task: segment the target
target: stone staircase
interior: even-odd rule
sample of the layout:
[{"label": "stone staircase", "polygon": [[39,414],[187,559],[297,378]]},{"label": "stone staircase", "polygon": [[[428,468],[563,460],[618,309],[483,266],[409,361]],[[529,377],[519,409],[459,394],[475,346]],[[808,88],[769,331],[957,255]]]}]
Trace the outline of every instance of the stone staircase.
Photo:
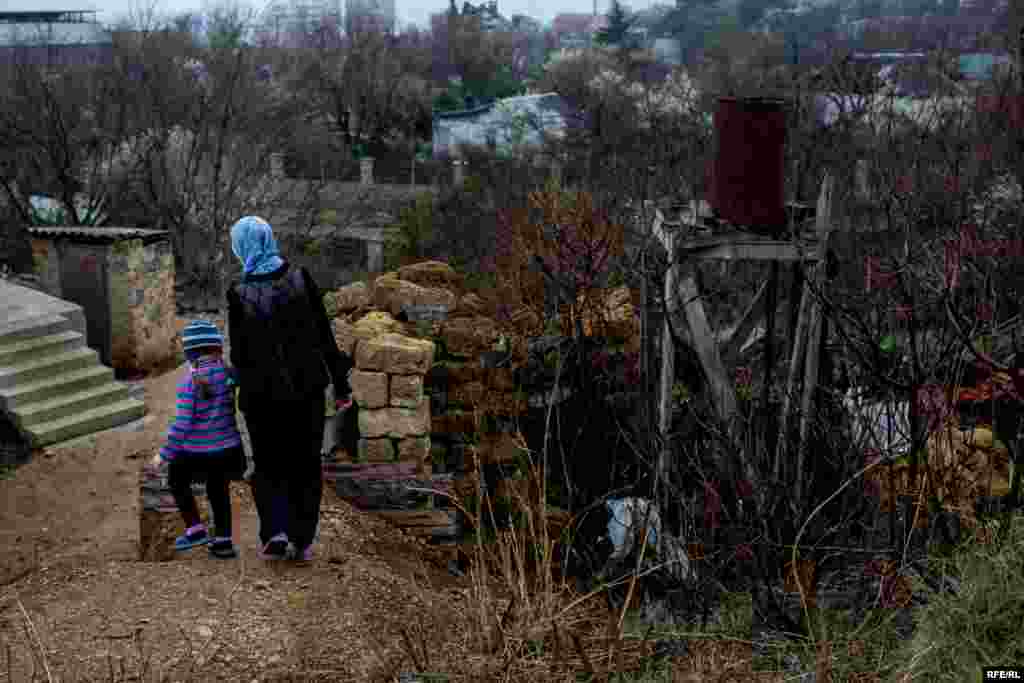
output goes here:
[{"label": "stone staircase", "polygon": [[122,425],[142,418],[146,412],[144,402],[130,397],[128,386],[115,381],[112,369],[101,364],[97,352],[87,347],[84,334],[64,315],[45,314],[24,318],[0,327],[0,407],[37,449]]}]

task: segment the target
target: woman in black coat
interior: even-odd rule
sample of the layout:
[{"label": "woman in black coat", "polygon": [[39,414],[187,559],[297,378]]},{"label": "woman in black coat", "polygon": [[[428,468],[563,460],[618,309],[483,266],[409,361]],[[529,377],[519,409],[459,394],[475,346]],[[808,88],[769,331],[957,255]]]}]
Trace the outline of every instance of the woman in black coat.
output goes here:
[{"label": "woman in black coat", "polygon": [[321,448],[325,421],[324,390],[332,382],[340,411],[352,406],[348,378],[354,362],[337,347],[318,287],[305,268],[290,266],[280,255],[270,225],[258,217],[244,217],[231,228],[232,250],[243,265],[242,279],[230,287],[227,296],[231,362],[239,377],[239,409],[244,413],[251,440],[254,467],[251,482],[260,523],[261,559],[310,559],[318,525],[322,491]]}]

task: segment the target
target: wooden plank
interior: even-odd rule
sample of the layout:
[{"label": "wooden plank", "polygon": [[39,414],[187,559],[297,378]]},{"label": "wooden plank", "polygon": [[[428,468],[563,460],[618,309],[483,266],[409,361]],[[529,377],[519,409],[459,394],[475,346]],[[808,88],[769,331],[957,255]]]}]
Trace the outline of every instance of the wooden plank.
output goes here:
[{"label": "wooden plank", "polygon": [[[664,291],[665,311],[662,334],[662,358],[660,382],[659,413],[659,429],[662,440],[662,447],[659,452],[656,473],[656,482],[662,482],[667,472],[667,466],[669,457],[668,438],[673,410],[673,392],[675,373],[675,350],[670,328],[669,316],[674,314],[677,307],[673,294],[676,290],[676,279],[678,275],[678,267],[673,261],[670,265],[665,277]],[[674,235],[665,235],[663,242],[669,254],[673,254]],[[658,210],[658,219],[662,214]]]},{"label": "wooden plank", "polygon": [[737,410],[735,395],[719,353],[717,341],[712,331],[702,304],[692,262],[688,262],[683,265],[679,287],[679,294],[684,304],[684,310],[696,351],[709,382],[716,411],[719,417],[730,431],[734,427]]},{"label": "wooden plank", "polygon": [[[806,455],[807,436],[811,418],[811,410],[817,385],[820,356],[823,310],[819,300],[815,296],[810,303],[810,314],[809,327],[799,435],[796,489],[796,498],[801,501],[803,490],[803,465]],[[831,225],[833,178],[827,174],[823,181],[819,196],[816,220],[816,225],[819,243],[823,249],[827,246]],[[814,268],[811,279],[818,289],[825,283],[823,268],[820,264]]]},{"label": "wooden plank", "polygon": [[788,448],[791,444],[789,438],[789,427],[793,404],[793,398],[797,390],[804,351],[806,347],[807,328],[809,316],[810,295],[805,287],[802,292],[797,323],[790,356],[786,387],[783,399],[783,404],[780,417],[779,438],[773,469],[773,478],[777,481],[781,481],[784,474],[781,469],[784,460],[788,454]]},{"label": "wooden plank", "polygon": [[803,246],[790,242],[731,242],[731,243],[708,247],[702,247],[685,250],[689,258],[700,260],[759,260],[792,262],[809,260],[816,261],[820,259],[819,249],[813,246]]},{"label": "wooden plank", "polygon": [[394,510],[378,510],[373,513],[385,519],[397,527],[414,536],[423,537],[446,537],[453,538],[457,536],[459,523],[455,512],[447,510],[416,510],[412,511]]},{"label": "wooden plank", "polygon": [[325,478],[338,479],[342,478],[360,481],[379,480],[385,481],[392,480],[417,479],[417,472],[418,464],[414,462],[398,462],[400,463],[370,464],[336,464],[324,467]]},{"label": "wooden plank", "polygon": [[374,513],[392,523],[404,527],[443,527],[451,524],[455,513],[449,510],[381,510]]},{"label": "wooden plank", "polygon": [[720,351],[724,362],[729,363],[737,357],[742,346],[750,337],[756,325],[761,321],[764,311],[766,300],[767,283],[763,283],[752,301],[731,334],[724,339],[720,341]]},{"label": "wooden plank", "polygon": [[813,246],[813,239],[809,237],[799,240],[780,240],[776,238],[743,230],[725,229],[691,221],[683,221],[680,225],[682,232],[687,235],[687,239],[677,241],[676,248],[682,251],[697,250],[732,244],[805,244]]},{"label": "wooden plank", "polygon": [[[760,404],[766,414],[770,414],[770,399],[774,378],[775,356],[775,326],[780,264],[774,261],[771,265],[771,273],[768,282],[763,286],[761,291],[765,293],[764,313],[765,317],[765,339],[763,360],[764,370],[763,375],[762,394]],[[767,426],[766,453],[774,453],[774,448],[776,444],[777,434],[774,429],[774,425]]]}]

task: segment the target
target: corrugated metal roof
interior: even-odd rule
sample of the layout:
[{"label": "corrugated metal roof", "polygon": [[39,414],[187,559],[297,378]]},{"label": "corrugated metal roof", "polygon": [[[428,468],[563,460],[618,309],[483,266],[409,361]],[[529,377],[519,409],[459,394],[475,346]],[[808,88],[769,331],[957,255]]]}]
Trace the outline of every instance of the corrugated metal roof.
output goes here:
[{"label": "corrugated metal roof", "polygon": [[112,40],[110,34],[99,25],[94,23],[37,23],[0,23],[0,44],[5,46],[32,45],[108,44]]},{"label": "corrugated metal roof", "polygon": [[53,239],[62,238],[74,241],[101,242],[111,242],[134,239],[141,239],[145,241],[153,241],[166,238],[170,231],[133,228],[103,227],[52,227],[46,226],[29,228],[28,230],[31,236],[45,239]]},{"label": "corrugated metal roof", "polygon": [[9,13],[62,13],[85,12],[96,12],[100,9],[91,2],[83,0],[13,0],[1,3],[0,14]]}]

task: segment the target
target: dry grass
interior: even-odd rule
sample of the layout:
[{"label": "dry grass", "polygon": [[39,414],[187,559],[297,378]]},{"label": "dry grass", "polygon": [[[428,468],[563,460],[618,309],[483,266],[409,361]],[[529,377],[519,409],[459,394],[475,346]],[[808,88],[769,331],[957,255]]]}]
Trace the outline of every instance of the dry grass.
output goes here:
[{"label": "dry grass", "polygon": [[[582,674],[595,681],[705,680],[684,677],[727,673],[744,674],[743,681],[763,676],[752,672],[751,641],[699,639],[687,657],[674,657],[652,664],[655,647],[651,629],[641,633],[627,625],[627,612],[634,606],[644,574],[638,566],[629,576],[584,594],[577,591],[558,565],[555,544],[563,541],[558,532],[566,521],[553,519],[553,512],[543,503],[546,493],[542,467],[531,459],[525,487],[511,487],[515,510],[520,514],[518,523],[503,525],[497,517],[494,502],[486,490],[478,490],[475,509],[467,509],[462,500],[453,500],[475,529],[468,572],[470,585],[457,605],[443,604],[427,621],[432,625],[402,630],[403,660],[422,672],[443,672],[441,681],[577,681]],[[431,632],[442,623],[458,634],[442,657],[432,643]],[[607,591],[618,586],[627,586],[627,598],[621,608],[613,610]],[[521,451],[528,453],[521,435],[517,435]],[[774,672],[762,680],[782,680]]]}]

